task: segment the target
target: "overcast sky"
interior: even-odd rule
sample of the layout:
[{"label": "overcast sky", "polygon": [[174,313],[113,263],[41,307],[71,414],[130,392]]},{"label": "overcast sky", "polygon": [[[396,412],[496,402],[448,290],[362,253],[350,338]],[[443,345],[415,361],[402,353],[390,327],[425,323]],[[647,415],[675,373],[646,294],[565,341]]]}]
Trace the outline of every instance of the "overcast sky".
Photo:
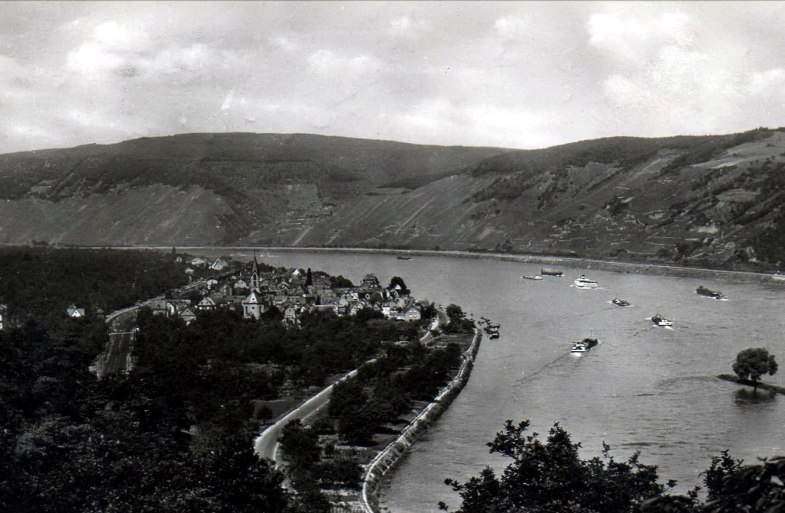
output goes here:
[{"label": "overcast sky", "polygon": [[651,136],[737,132],[761,126],[785,126],[785,3],[640,3],[303,2],[122,3],[52,2],[0,2],[0,153],[187,132],[300,132],[451,145],[481,145],[530,148],[611,135]]}]

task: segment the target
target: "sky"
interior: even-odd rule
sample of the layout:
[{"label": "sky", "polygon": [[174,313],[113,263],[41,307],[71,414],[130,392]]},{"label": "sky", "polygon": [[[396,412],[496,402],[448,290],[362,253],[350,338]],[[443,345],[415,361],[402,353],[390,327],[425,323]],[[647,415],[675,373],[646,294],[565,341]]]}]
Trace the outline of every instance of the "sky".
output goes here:
[{"label": "sky", "polygon": [[0,153],[193,132],[314,133],[428,144],[538,148],[572,141],[619,135],[652,137],[680,134],[734,133],[762,126],[785,126],[785,3],[594,2],[222,2],[0,2]]}]

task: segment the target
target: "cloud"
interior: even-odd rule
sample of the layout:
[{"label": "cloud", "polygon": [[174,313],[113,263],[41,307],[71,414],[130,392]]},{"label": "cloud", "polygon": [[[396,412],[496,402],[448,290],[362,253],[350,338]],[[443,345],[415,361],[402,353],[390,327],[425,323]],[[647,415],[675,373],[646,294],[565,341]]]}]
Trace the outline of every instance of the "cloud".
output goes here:
[{"label": "cloud", "polygon": [[494,28],[499,37],[505,40],[513,39],[523,34],[525,25],[522,19],[513,15],[509,15],[497,19],[494,24]]},{"label": "cloud", "polygon": [[622,60],[638,60],[645,61],[652,53],[656,53],[664,46],[675,46],[683,48],[690,48],[695,40],[695,29],[692,19],[686,14],[679,12],[667,12],[659,16],[642,21],[635,17],[624,17],[618,14],[595,13],[590,16],[587,22],[590,44],[601,49],[609,55]]},{"label": "cloud", "polygon": [[384,65],[380,60],[368,55],[364,55],[344,56],[327,49],[320,49],[310,55],[308,59],[309,64],[312,70],[321,75],[351,73],[356,75],[380,71]]},{"label": "cloud", "polygon": [[513,147],[529,147],[541,145],[544,141],[541,131],[549,116],[546,112],[502,107],[488,103],[472,104],[457,104],[446,98],[426,98],[402,113],[393,116],[394,123],[407,133],[416,134],[419,140],[430,143],[437,141],[446,133],[451,133],[458,137],[454,144],[478,145],[492,144]]},{"label": "cloud", "polygon": [[782,94],[785,92],[785,68],[776,68],[761,72],[755,72],[749,79],[747,90],[753,95]]}]

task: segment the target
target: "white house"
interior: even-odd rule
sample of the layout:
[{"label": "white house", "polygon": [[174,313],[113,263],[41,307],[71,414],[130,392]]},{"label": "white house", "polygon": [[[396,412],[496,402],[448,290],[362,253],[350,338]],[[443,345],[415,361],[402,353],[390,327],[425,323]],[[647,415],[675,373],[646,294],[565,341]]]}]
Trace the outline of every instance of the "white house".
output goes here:
[{"label": "white house", "polygon": [[85,310],[82,308],[77,308],[75,304],[72,304],[66,311],[68,317],[75,318],[81,318],[85,317]]},{"label": "white house", "polygon": [[226,261],[220,258],[218,258],[210,265],[210,269],[218,271],[221,271],[227,268],[229,265]]}]

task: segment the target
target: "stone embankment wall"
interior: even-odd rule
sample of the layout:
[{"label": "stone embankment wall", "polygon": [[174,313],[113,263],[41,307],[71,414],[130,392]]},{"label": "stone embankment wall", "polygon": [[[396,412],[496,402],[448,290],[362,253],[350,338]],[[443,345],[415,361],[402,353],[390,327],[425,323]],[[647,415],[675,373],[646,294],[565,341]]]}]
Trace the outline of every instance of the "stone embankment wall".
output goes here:
[{"label": "stone embankment wall", "polygon": [[481,332],[475,328],[475,334],[470,347],[462,354],[462,363],[458,373],[442,390],[406,427],[399,436],[375,457],[369,465],[363,478],[361,504],[364,513],[379,513],[380,509],[378,505],[378,493],[381,481],[385,474],[390,471],[424,431],[441,415],[460,392],[468,381],[479,346],[481,338]]}]

